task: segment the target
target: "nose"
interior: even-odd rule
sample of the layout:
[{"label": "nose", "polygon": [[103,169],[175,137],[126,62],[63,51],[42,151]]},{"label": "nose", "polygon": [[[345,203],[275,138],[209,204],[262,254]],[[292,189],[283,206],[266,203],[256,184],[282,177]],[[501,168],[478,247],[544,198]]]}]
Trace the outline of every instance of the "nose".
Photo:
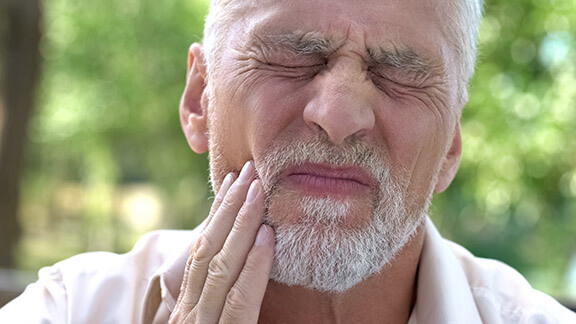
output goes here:
[{"label": "nose", "polygon": [[304,110],[303,116],[307,126],[315,131],[324,131],[332,142],[337,145],[341,144],[348,138],[354,136],[361,137],[367,134],[374,128],[375,118],[371,103],[370,91],[364,73],[357,70],[353,72],[348,69],[335,70],[326,71],[323,75],[317,77],[317,85],[314,97],[309,101]]}]

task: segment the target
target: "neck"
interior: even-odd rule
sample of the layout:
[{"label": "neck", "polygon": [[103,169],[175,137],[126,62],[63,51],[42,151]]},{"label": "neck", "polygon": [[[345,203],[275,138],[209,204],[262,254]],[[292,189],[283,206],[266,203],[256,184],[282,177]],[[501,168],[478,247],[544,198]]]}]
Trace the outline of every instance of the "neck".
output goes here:
[{"label": "neck", "polygon": [[385,266],[381,271],[346,291],[341,293],[325,293],[297,286],[287,286],[273,281],[269,282],[260,313],[259,323],[407,323],[416,300],[416,286],[418,263],[422,248],[425,228],[424,221],[413,237],[403,248],[390,265]]}]

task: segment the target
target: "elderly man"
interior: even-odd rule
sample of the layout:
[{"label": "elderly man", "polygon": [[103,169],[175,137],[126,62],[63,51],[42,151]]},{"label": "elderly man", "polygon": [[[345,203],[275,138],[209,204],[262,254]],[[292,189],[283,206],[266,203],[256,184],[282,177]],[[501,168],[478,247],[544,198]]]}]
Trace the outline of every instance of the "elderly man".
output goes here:
[{"label": "elderly man", "polygon": [[206,24],[204,45],[192,44],[188,57],[188,77],[180,109],[181,123],[190,146],[196,153],[210,152],[210,173],[216,196],[208,219],[193,232],[159,231],[144,237],[128,255],[84,254],[40,271],[40,281],[28,287],[25,293],[3,309],[0,318],[11,318],[17,322],[144,323],[418,323],[576,323],[576,316],[551,298],[535,290],[514,270],[496,261],[478,259],[458,245],[443,240],[427,216],[432,194],[446,189],[456,174],[461,156],[460,116],[467,99],[467,84],[473,73],[476,34],[481,16],[480,0],[370,0],[358,2],[343,0],[215,0]]}]

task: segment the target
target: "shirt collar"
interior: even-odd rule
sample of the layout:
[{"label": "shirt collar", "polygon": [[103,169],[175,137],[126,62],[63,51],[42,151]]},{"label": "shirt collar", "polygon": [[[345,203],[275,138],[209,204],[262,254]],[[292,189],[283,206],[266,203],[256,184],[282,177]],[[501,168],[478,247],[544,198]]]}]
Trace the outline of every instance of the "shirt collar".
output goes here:
[{"label": "shirt collar", "polygon": [[419,265],[417,299],[415,307],[413,312],[417,322],[424,323],[482,323],[467,279],[461,264],[445,241],[441,236],[429,218],[427,218],[425,239]]},{"label": "shirt collar", "polygon": [[[422,323],[482,323],[465,274],[460,263],[447,244],[435,227],[431,220],[427,217],[424,243],[419,265],[417,299],[415,307],[412,313],[411,320]],[[186,263],[190,250],[190,244],[200,232],[202,224],[189,234],[189,244],[183,244],[184,248],[162,265],[155,273],[149,283],[145,297],[142,318],[144,323],[152,323],[162,302],[170,313],[174,308],[178,297]]]},{"label": "shirt collar", "polygon": [[167,308],[169,312],[173,312],[179,293],[187,261],[190,255],[191,243],[195,241],[196,237],[200,232],[200,229],[204,227],[202,223],[192,231],[188,231],[186,235],[186,242],[176,246],[182,246],[182,249],[178,251],[158,268],[149,282],[147,290],[144,299],[144,306],[142,310],[142,318],[144,324],[153,323],[157,312],[162,303]]}]

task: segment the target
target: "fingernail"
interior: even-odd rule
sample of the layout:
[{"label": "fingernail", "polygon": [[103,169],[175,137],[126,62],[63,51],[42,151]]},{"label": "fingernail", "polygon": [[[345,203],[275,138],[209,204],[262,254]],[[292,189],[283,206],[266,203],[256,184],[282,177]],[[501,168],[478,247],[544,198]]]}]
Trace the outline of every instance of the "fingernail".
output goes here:
[{"label": "fingernail", "polygon": [[255,245],[264,245],[268,239],[271,234],[272,231],[269,227],[268,229],[268,225],[262,224],[259,229],[255,242]]},{"label": "fingernail", "polygon": [[251,184],[248,191],[246,199],[246,203],[249,204],[253,202],[259,194],[260,190],[259,180],[257,179],[251,183]]},{"label": "fingernail", "polygon": [[243,167],[240,173],[239,181],[245,182],[251,179],[253,175],[254,170],[253,163],[250,161],[248,161]]}]

